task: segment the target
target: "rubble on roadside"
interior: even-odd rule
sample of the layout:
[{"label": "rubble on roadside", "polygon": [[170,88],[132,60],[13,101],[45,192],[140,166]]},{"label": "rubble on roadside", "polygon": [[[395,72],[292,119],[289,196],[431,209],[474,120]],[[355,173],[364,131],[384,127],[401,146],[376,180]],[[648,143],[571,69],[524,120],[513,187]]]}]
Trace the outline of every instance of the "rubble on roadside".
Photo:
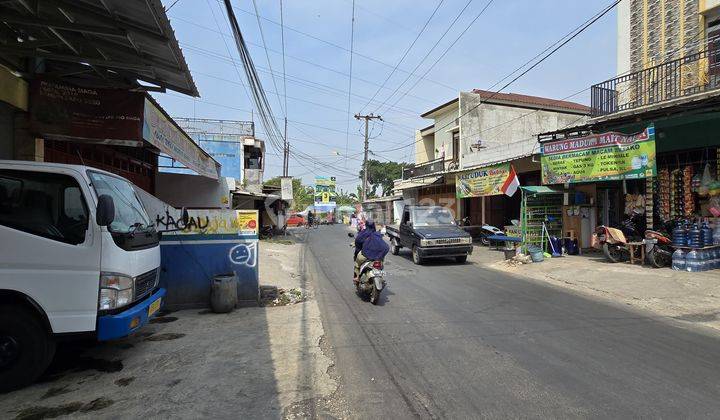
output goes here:
[{"label": "rubble on roadside", "polygon": [[294,288],[286,289],[273,286],[261,286],[261,306],[271,307],[291,305],[303,302],[307,299],[307,294],[298,288]]},{"label": "rubble on roadside", "polygon": [[525,264],[532,263],[532,259],[529,255],[521,254],[516,254],[513,258],[506,260],[500,262],[499,264],[508,266],[509,267],[514,267],[519,266]]}]

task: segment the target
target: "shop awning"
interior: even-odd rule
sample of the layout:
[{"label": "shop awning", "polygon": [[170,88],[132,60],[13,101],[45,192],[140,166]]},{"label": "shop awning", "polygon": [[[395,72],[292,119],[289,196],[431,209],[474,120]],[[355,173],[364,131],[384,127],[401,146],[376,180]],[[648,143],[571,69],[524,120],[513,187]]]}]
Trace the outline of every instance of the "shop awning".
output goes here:
[{"label": "shop awning", "polygon": [[418,179],[400,180],[395,181],[394,188],[392,188],[396,191],[400,191],[406,189],[417,188],[426,186],[434,184],[440,181],[444,176],[429,176],[427,177]]},{"label": "shop awning", "polygon": [[129,1],[125,0],[42,0],[24,1],[0,1],[0,20],[4,24],[0,36],[0,62],[21,73],[27,71],[29,61],[36,67],[41,63],[44,75],[89,87],[158,90],[168,89],[194,96],[199,95],[162,4],[160,0]]},{"label": "shop awning", "polygon": [[563,191],[558,190],[545,186],[520,186],[521,190],[528,195],[534,195],[555,194],[562,194]]}]

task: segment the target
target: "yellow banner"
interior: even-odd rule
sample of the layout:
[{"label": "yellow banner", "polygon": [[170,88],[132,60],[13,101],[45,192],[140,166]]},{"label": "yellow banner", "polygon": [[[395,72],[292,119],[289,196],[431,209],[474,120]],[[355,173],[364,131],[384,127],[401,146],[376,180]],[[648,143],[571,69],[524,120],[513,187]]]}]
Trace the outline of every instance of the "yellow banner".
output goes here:
[{"label": "yellow banner", "polygon": [[456,175],[456,194],[457,198],[479,197],[503,194],[501,188],[510,175],[510,163],[505,163],[477,169],[461,172]]}]

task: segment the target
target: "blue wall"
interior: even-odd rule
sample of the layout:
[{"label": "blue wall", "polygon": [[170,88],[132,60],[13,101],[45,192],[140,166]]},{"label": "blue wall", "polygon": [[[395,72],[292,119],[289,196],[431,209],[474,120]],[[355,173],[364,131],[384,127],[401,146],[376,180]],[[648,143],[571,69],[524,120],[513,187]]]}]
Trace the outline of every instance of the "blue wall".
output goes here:
[{"label": "blue wall", "polygon": [[176,309],[209,306],[212,276],[234,272],[238,278],[238,299],[240,305],[256,305],[258,301],[258,242],[256,238],[224,234],[208,234],[206,235],[163,235],[161,243],[161,266],[160,285],[168,290],[163,304],[170,309]]}]

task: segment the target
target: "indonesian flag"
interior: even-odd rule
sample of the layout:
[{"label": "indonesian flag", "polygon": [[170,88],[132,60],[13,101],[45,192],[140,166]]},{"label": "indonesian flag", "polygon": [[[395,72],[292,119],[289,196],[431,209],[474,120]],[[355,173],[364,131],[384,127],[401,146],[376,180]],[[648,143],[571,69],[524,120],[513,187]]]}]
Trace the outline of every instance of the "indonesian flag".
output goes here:
[{"label": "indonesian flag", "polygon": [[512,165],[510,165],[510,171],[508,177],[502,186],[501,191],[508,196],[513,196],[517,190],[520,184],[518,177]]}]

